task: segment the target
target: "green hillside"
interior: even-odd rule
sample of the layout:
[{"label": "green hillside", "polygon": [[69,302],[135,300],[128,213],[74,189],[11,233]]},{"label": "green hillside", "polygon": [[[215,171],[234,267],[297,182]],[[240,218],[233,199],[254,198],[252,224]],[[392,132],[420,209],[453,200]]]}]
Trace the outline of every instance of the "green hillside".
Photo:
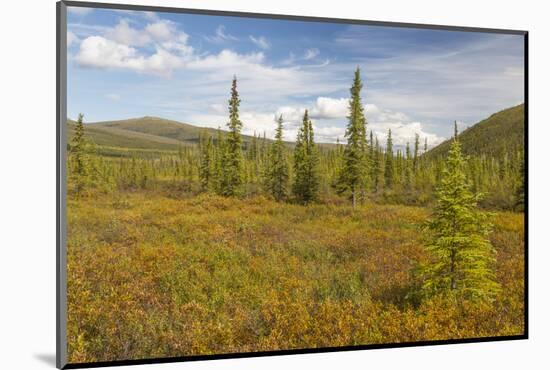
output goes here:
[{"label": "green hillside", "polygon": [[[175,150],[179,147],[186,144],[177,140],[168,138],[135,131],[126,130],[114,127],[104,127],[97,125],[86,125],[85,134],[91,141],[100,146],[107,147],[116,147],[142,149]],[[70,140],[74,133],[75,125],[74,121],[68,120],[68,139]]]},{"label": "green hillside", "polygon": [[[522,150],[524,145],[525,126],[524,123],[524,103],[520,105],[500,111],[481,121],[459,134],[459,139],[462,144],[463,152],[468,155],[487,155],[493,157],[500,157],[506,153],[512,153],[517,150]],[[430,150],[426,155],[428,158],[446,155],[449,149],[450,143],[449,139],[438,146]]]},{"label": "green hillside", "polygon": [[140,133],[149,135],[153,137],[168,139],[175,142],[180,143],[194,144],[198,143],[201,132],[206,132],[215,136],[216,130],[209,128],[203,128],[179,122],[156,117],[145,116],[145,117],[122,120],[91,123],[87,124],[86,128],[95,128],[124,130],[126,132]]},{"label": "green hillside", "polygon": [[[217,135],[217,129],[200,127],[171,120],[156,117],[146,116],[145,117],[122,120],[88,123],[85,125],[88,138],[98,145],[104,147],[161,150],[176,150],[181,146],[194,145],[198,144],[200,135],[204,133],[208,135],[212,135],[215,139]],[[242,134],[242,139],[245,147],[249,145],[254,137]],[[69,120],[69,140],[72,136],[74,131],[74,121]],[[320,148],[329,148],[334,147],[334,144],[320,143]],[[286,143],[290,148],[294,145],[291,141]]]}]

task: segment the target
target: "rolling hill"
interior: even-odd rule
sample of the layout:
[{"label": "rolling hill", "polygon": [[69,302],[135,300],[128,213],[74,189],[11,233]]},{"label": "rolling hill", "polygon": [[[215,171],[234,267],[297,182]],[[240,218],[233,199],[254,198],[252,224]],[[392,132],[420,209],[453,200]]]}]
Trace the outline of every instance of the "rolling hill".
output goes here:
[{"label": "rolling hill", "polygon": [[[462,145],[463,152],[467,155],[485,155],[495,157],[499,157],[506,153],[510,153],[518,150],[522,150],[524,146],[525,125],[524,114],[524,103],[520,105],[506,109],[496,113],[463,131],[459,135],[459,139]],[[447,140],[429,151],[425,154],[427,158],[439,157],[444,155],[448,152],[451,141]]]},{"label": "rolling hill", "polygon": [[194,144],[198,143],[201,132],[216,136],[216,130],[209,128],[202,128],[188,124],[166,119],[156,117],[146,116],[145,117],[122,120],[114,121],[109,121],[93,123],[89,123],[86,127],[113,130],[123,130],[119,132],[145,134],[154,137],[166,139],[180,144]]},{"label": "rolling hill", "polygon": [[[156,117],[146,116],[145,117],[122,120],[97,122],[84,124],[87,137],[99,146],[115,148],[145,149],[158,150],[176,150],[182,146],[194,145],[198,144],[200,135],[205,133],[216,138],[217,134],[217,129],[199,127],[189,124]],[[75,122],[72,120],[68,120],[68,134],[70,139],[74,132]],[[246,135],[242,135],[243,142],[245,146],[249,145],[253,137]],[[320,147],[325,148],[333,147],[335,144],[320,143]],[[288,146],[293,147],[294,143],[286,142]]]},{"label": "rolling hill", "polygon": [[[135,131],[121,129],[114,127],[105,127],[88,124],[85,127],[85,135],[97,145],[105,147],[116,147],[140,149],[175,150],[185,144],[180,141],[168,138]],[[69,140],[73,136],[75,128],[75,121],[68,120],[68,136]]]}]

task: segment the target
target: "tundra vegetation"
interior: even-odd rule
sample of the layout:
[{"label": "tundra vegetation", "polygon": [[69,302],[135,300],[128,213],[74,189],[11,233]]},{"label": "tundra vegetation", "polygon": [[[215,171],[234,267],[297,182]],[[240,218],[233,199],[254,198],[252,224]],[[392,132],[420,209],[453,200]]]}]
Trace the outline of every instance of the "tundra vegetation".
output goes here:
[{"label": "tundra vegetation", "polygon": [[362,77],[357,68],[351,85],[346,143],[331,145],[316,144],[313,124],[306,110],[295,143],[283,142],[283,116],[277,118],[275,140],[255,135],[249,140],[243,141],[236,77],[231,84],[227,130],[203,133],[196,145],[183,145],[176,149],[145,149],[97,145],[87,131],[82,114],[72,126],[68,152],[68,350],[70,363],[290,349],[516,335],[524,333],[524,179],[523,148],[492,129],[495,121],[506,135],[509,121],[523,114],[523,105],[502,112],[460,134],[455,126],[455,136],[431,151],[417,134],[403,151],[395,151],[390,130],[384,148],[368,126],[361,99]]}]

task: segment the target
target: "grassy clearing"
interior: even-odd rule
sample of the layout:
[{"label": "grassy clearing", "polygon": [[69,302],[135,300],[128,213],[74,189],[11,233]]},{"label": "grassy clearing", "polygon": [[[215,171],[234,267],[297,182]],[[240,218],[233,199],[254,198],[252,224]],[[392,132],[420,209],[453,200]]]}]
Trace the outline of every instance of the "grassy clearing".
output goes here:
[{"label": "grassy clearing", "polygon": [[140,191],[110,195],[100,194],[68,202],[68,322],[69,362],[86,362],[156,357],[320,347],[522,334],[524,329],[523,314],[523,214],[497,213],[491,239],[497,251],[497,274],[503,290],[492,305],[456,305],[440,300],[427,301],[418,306],[409,305],[404,298],[413,285],[409,272],[414,263],[425,259],[419,226],[429,214],[425,208],[369,204],[355,211],[345,205],[319,205],[303,206],[277,203],[262,197],[239,200],[206,195],[185,199],[172,199],[157,192]]}]

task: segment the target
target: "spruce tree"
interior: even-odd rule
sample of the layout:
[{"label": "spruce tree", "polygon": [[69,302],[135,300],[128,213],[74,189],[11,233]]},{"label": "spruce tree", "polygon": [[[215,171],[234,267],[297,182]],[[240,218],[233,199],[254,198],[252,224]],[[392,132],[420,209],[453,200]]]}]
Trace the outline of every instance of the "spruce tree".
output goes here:
[{"label": "spruce tree", "polygon": [[356,68],[353,84],[350,90],[351,96],[348,108],[349,112],[348,119],[348,123],[345,134],[347,141],[344,151],[343,158],[343,164],[339,178],[339,188],[340,192],[349,191],[351,194],[352,204],[355,209],[357,198],[357,192],[363,188],[366,182],[368,171],[367,163],[368,157],[366,139],[366,122],[364,114],[364,108],[360,96],[362,85],[359,68]]},{"label": "spruce tree", "polygon": [[373,161],[371,171],[372,182],[373,186],[373,190],[375,193],[378,192],[380,186],[382,171],[382,154],[379,142],[378,137],[376,137],[375,142],[375,147],[373,155]]},{"label": "spruce tree", "polygon": [[83,121],[83,114],[79,114],[76,124],[74,135],[70,143],[70,151],[69,155],[70,171],[69,177],[73,181],[75,193],[79,194],[83,192],[88,182],[89,170],[89,159],[86,152],[86,148],[85,133]]},{"label": "spruce tree", "polygon": [[239,117],[239,106],[241,101],[237,89],[237,80],[235,76],[232,81],[231,96],[229,103],[229,120],[227,124],[229,131],[227,135],[226,146],[222,162],[223,163],[222,172],[222,180],[221,193],[226,196],[240,195],[243,182],[242,176],[243,168],[242,141],[241,135],[242,123]]},{"label": "spruce tree", "polygon": [[414,154],[413,159],[413,172],[416,174],[418,167],[419,145],[420,147],[419,138],[419,134],[415,132]]},{"label": "spruce tree", "polygon": [[212,181],[214,189],[218,195],[223,195],[223,179],[224,173],[223,168],[225,160],[226,152],[226,148],[225,141],[224,137],[220,128],[218,126],[215,145],[214,150],[214,154],[213,177]]},{"label": "spruce tree", "polygon": [[213,179],[212,172],[213,163],[212,162],[212,138],[210,135],[207,139],[201,138],[202,143],[200,147],[200,156],[199,179],[202,191],[206,191],[211,188]]},{"label": "spruce tree", "polygon": [[370,166],[369,171],[369,176],[372,172],[372,168],[374,159],[374,145],[373,134],[372,130],[370,130],[368,152],[369,152],[368,157],[368,162]]},{"label": "spruce tree", "polygon": [[455,138],[452,142],[442,175],[442,179],[436,191],[437,204],[430,219],[426,224],[426,230],[429,236],[426,248],[431,257],[431,263],[421,268],[423,279],[422,292],[426,297],[440,294],[453,296],[458,299],[473,299],[492,300],[500,289],[498,284],[495,280],[494,266],[495,262],[495,251],[488,238],[491,228],[488,215],[479,211],[476,206],[482,194],[473,194],[470,189],[470,184],[465,173],[465,159],[462,154],[460,142]]},{"label": "spruce tree", "polygon": [[393,153],[393,143],[391,135],[391,129],[389,129],[387,139],[385,157],[385,167],[384,174],[385,188],[390,189],[393,187],[394,180]]},{"label": "spruce tree", "polygon": [[412,180],[412,169],[411,167],[413,166],[412,162],[410,149],[409,142],[406,143],[406,148],[404,168],[404,181],[405,189],[408,190],[410,189]]},{"label": "spruce tree", "polygon": [[294,175],[293,192],[298,202],[307,204],[317,199],[319,186],[318,167],[319,161],[317,148],[314,141],[314,137],[312,123],[308,115],[308,111],[306,110],[303,117],[302,126],[298,132],[294,155]]},{"label": "spruce tree", "polygon": [[277,126],[275,136],[275,140],[271,145],[268,158],[268,162],[265,181],[266,185],[266,190],[278,201],[284,200],[287,195],[287,189],[289,176],[288,169],[288,164],[285,157],[283,138],[283,118],[281,114],[277,121]]},{"label": "spruce tree", "polygon": [[404,166],[403,165],[403,158],[402,151],[398,149],[394,158],[394,184],[398,184],[402,183]]},{"label": "spruce tree", "polygon": [[251,160],[255,161],[258,155],[258,145],[257,141],[256,132],[254,132],[254,133],[251,140],[249,149],[248,150],[248,158]]},{"label": "spruce tree", "polygon": [[307,175],[307,188],[306,195],[304,199],[306,203],[312,201],[318,200],[318,195],[320,183],[319,172],[319,164],[320,160],[317,146],[314,140],[314,133],[311,119],[307,119],[308,123],[307,150],[307,159],[306,163]]}]

